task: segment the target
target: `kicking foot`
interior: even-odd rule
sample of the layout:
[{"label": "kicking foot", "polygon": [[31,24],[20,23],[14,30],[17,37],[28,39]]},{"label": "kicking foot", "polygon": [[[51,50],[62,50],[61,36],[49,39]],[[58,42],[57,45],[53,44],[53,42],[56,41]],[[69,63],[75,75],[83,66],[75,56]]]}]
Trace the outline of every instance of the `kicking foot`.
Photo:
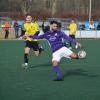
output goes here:
[{"label": "kicking foot", "polygon": [[52,81],[65,81],[61,78],[57,78]]}]

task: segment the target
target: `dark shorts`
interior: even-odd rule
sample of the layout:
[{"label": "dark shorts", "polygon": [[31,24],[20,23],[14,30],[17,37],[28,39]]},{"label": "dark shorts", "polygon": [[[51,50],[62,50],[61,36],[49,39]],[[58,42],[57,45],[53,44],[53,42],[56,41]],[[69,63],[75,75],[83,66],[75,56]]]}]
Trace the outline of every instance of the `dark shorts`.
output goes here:
[{"label": "dark shorts", "polygon": [[69,37],[73,38],[74,39],[75,39],[75,35],[69,35]]},{"label": "dark shorts", "polygon": [[25,47],[28,47],[34,50],[34,51],[38,51],[39,49],[39,43],[36,41],[25,41],[26,43]]}]

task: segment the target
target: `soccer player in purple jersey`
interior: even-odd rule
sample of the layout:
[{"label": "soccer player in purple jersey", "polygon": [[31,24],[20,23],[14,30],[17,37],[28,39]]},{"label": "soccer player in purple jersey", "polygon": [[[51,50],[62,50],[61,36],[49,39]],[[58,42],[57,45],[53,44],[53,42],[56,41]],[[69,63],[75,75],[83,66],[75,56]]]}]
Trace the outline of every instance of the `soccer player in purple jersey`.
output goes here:
[{"label": "soccer player in purple jersey", "polygon": [[73,43],[74,44],[78,46],[81,46],[81,44],[77,42],[77,41],[66,35],[64,34],[66,33],[62,33],[64,32],[58,30],[58,23],[55,21],[51,21],[50,26],[50,31],[49,31],[42,35],[36,36],[30,36],[30,38],[37,39],[44,39],[48,40],[49,43],[52,50],[52,63],[53,69],[57,76],[58,77],[54,80],[56,81],[60,81],[64,80],[62,78],[62,74],[59,68],[59,64],[62,57],[76,59],[78,59],[78,55],[68,48],[65,42],[64,43],[64,39],[68,40],[68,41]]}]

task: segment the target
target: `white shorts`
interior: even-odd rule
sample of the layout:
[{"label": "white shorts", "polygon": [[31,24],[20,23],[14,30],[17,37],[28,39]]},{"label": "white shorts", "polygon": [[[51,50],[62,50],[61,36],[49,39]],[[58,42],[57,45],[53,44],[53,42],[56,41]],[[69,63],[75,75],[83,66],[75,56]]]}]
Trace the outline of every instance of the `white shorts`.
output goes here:
[{"label": "white shorts", "polygon": [[61,48],[55,52],[53,53],[52,57],[52,61],[56,61],[60,62],[61,58],[65,57],[66,58],[70,58],[70,55],[74,52],[72,51],[66,47],[63,47]]}]

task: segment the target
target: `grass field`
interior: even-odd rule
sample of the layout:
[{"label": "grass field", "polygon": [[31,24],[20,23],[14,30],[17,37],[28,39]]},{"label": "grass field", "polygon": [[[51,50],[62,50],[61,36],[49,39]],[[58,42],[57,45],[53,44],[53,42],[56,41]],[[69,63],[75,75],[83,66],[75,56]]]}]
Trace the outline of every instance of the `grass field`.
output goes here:
[{"label": "grass field", "polygon": [[52,58],[50,49],[47,42],[45,41],[41,41],[41,45],[42,43],[46,51],[42,52],[42,53],[40,57],[35,57],[33,53],[31,51],[30,58],[30,67],[28,70],[24,70],[20,67],[23,62],[23,55],[24,43],[23,41],[9,40],[0,40],[0,100],[100,100],[100,52],[99,54],[100,48],[100,40],[83,40],[81,41],[87,53],[87,59],[80,60],[76,60],[62,59],[60,66],[61,71],[62,70],[64,78],[64,81],[60,82],[51,81],[55,78],[55,75],[52,70],[51,63],[51,58]]}]

